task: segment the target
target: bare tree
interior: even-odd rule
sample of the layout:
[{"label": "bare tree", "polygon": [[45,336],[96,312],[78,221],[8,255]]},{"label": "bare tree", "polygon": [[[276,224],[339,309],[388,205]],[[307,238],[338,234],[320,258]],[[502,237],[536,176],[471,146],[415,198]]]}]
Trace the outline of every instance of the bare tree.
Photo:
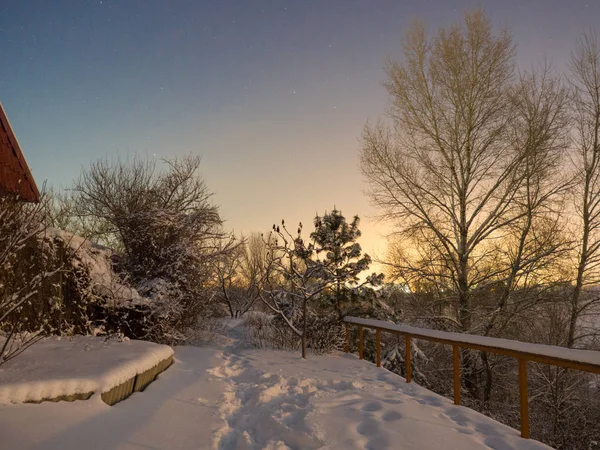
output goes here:
[{"label": "bare tree", "polygon": [[[421,23],[415,22],[406,37],[404,44],[405,63],[389,62],[387,88],[392,100],[389,115],[393,122],[392,128],[381,124],[364,129],[361,168],[370,185],[371,198],[387,218],[398,221],[401,234],[409,238],[425,237],[432,242],[442,269],[430,266],[426,275],[446,278],[457,294],[458,318],[462,331],[472,331],[470,291],[491,276],[478,271],[472,260],[485,258],[488,251],[484,247],[487,238],[521,217],[512,202],[522,183],[523,175],[519,168],[525,155],[514,151],[510,144],[510,127],[514,113],[510,98],[514,69],[512,41],[506,30],[494,37],[490,23],[481,12],[465,15],[464,29],[458,26],[440,30],[436,37],[429,40]],[[406,265],[409,271],[425,272],[420,267]]]},{"label": "bare tree", "polygon": [[269,249],[260,233],[251,233],[245,241],[244,249],[240,264],[240,275],[246,287],[253,293],[252,296],[256,295],[256,293],[265,279],[265,271],[268,264],[269,253]]},{"label": "bare tree", "polygon": [[164,170],[159,170],[155,162],[135,159],[131,162],[99,160],[83,173],[73,188],[75,206],[73,210],[80,218],[102,224],[102,234],[95,236],[124,254],[120,265],[139,292],[155,300],[154,316],[157,324],[152,339],[179,341],[185,338],[184,331],[193,326],[212,298],[212,286],[218,261],[235,247],[234,239],[223,228],[217,207],[210,202],[211,194],[199,174],[200,158],[189,156],[182,159],[166,160]]},{"label": "bare tree", "polygon": [[[490,22],[481,11],[465,14],[464,25],[441,29],[435,37],[429,39],[421,23],[415,22],[404,40],[404,62],[389,62],[387,88],[391,98],[389,113],[390,125],[382,123],[364,128],[361,168],[369,184],[371,200],[382,210],[382,217],[397,222],[397,236],[409,250],[402,251],[394,269],[410,283],[428,282],[435,286],[441,300],[439,314],[458,331],[491,333],[501,312],[505,312],[511,292],[528,274],[555,258],[560,245],[561,221],[554,204],[569,184],[558,176],[564,150],[566,93],[547,68],[535,75],[515,76],[514,49],[509,33],[505,30],[495,35]],[[466,386],[475,390],[474,374],[476,362],[470,352],[463,351]],[[488,290],[499,283],[504,286],[494,306],[484,314],[478,315]]]},{"label": "bare tree", "polygon": [[[540,286],[552,286],[562,279],[556,276],[557,266],[566,256],[572,242],[565,238],[563,214],[565,195],[571,186],[572,176],[563,174],[567,141],[568,122],[567,117],[568,94],[558,78],[551,75],[549,67],[545,66],[537,72],[521,75],[513,96],[515,109],[515,121],[513,129],[513,145],[520,149],[525,156],[520,169],[523,173],[523,182],[513,201],[522,212],[519,219],[509,225],[498,242],[499,261],[491,271],[497,273],[501,286],[489,308],[483,308],[480,333],[486,336],[501,333],[515,317],[519,318],[531,305],[540,302]],[[483,399],[485,403],[490,401],[493,371],[486,352],[481,352],[486,378]],[[533,288],[531,295],[527,295],[527,288]]]},{"label": "bare tree", "polygon": [[45,215],[46,225],[50,227],[70,232],[75,235],[87,238],[96,241],[102,241],[108,246],[112,248],[118,247],[118,242],[114,239],[110,238],[109,223],[99,217],[87,214],[81,214],[81,211],[77,211],[76,195],[69,191],[64,191],[58,192],[54,189],[50,189],[47,194],[47,211]]},{"label": "bare tree", "polygon": [[247,238],[242,237],[235,250],[227,254],[221,259],[217,266],[217,280],[222,298],[228,308],[232,318],[239,318],[249,311],[259,299],[259,295],[264,283],[268,253],[268,249],[260,234],[254,232]]},{"label": "bare tree", "polygon": [[[332,281],[325,276],[322,265],[316,260],[312,259],[315,253],[314,244],[306,243],[301,236],[302,224],[299,225],[296,237],[290,233],[282,220],[281,227],[273,225],[275,236],[269,235],[265,242],[269,247],[269,263],[266,268],[264,276],[267,281],[280,280],[284,283],[265,283],[259,294],[262,301],[270,310],[283,320],[292,331],[302,340],[302,358],[306,359],[307,337],[307,323],[308,303],[322,293]],[[296,325],[293,318],[298,308],[301,308],[302,320],[302,329]]]},{"label": "bare tree", "polygon": [[579,317],[595,303],[595,297],[586,291],[586,287],[598,284],[600,280],[600,45],[595,34],[587,33],[578,41],[571,57],[571,67],[573,99],[575,164],[577,173],[576,196],[576,212],[580,219],[580,245],[577,257],[578,261],[575,284],[571,298],[570,315],[566,345],[573,348],[578,341],[577,330]]}]

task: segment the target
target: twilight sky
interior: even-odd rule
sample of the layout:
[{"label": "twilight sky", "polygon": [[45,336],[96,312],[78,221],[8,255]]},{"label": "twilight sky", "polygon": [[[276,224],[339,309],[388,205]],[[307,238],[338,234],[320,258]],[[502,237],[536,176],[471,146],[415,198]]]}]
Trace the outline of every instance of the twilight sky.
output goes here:
[{"label": "twilight sky", "polygon": [[411,0],[275,0],[265,1],[253,0],[113,0],[0,1],[0,97],[37,182],[65,188],[92,159],[118,154],[124,158],[133,154],[168,157],[190,153],[203,155],[203,175],[229,227],[238,231],[267,230],[283,217],[288,223],[309,222],[315,214],[337,205],[347,217],[357,213],[363,218],[363,248],[379,255],[384,249],[380,236],[386,228],[367,219],[375,213],[363,193],[364,186],[358,170],[358,138],[367,119],[376,119],[385,109],[388,97],[382,87],[384,58],[399,56],[401,38],[412,17],[424,19],[432,30],[459,20],[465,10],[481,5],[497,26],[509,26],[518,45],[518,60],[524,69],[548,56],[558,70],[564,68],[572,44],[583,30],[600,23],[600,0],[497,0],[491,1]]}]

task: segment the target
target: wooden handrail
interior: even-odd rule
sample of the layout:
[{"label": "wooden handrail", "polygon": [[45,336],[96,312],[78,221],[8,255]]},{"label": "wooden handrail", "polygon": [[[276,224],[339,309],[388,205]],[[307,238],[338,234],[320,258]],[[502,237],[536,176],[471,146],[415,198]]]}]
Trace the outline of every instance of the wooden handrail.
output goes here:
[{"label": "wooden handrail", "polygon": [[460,406],[460,349],[464,348],[482,351],[516,358],[518,362],[521,423],[521,437],[529,438],[528,392],[527,375],[527,361],[569,368],[593,373],[600,374],[600,351],[581,350],[538,344],[534,344],[511,340],[426,329],[399,324],[388,323],[383,321],[346,316],[344,320],[346,327],[346,352],[349,352],[349,324],[357,325],[359,329],[359,357],[363,359],[364,338],[363,327],[376,330],[377,365],[380,366],[381,357],[380,338],[381,331],[391,332],[405,337],[406,353],[406,382],[410,383],[412,378],[410,338],[414,338],[453,346],[454,403]]}]

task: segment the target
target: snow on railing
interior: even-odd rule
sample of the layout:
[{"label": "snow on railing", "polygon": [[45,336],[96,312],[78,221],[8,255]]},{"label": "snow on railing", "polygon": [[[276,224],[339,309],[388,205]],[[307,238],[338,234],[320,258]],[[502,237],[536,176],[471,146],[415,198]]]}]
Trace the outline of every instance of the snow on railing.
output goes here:
[{"label": "snow on railing", "polygon": [[519,378],[521,425],[521,436],[529,439],[529,425],[527,379],[526,363],[529,361],[563,367],[600,374],[600,352],[521,342],[505,339],[426,329],[400,324],[395,324],[373,319],[365,319],[348,316],[344,319],[346,327],[346,352],[349,352],[349,325],[357,325],[359,329],[359,358],[363,360],[364,339],[363,328],[376,329],[376,366],[381,367],[381,346],[380,342],[381,330],[405,336],[406,354],[406,382],[410,383],[412,378],[410,338],[425,340],[453,346],[454,404],[460,405],[460,348],[478,350],[516,358],[518,360]]}]

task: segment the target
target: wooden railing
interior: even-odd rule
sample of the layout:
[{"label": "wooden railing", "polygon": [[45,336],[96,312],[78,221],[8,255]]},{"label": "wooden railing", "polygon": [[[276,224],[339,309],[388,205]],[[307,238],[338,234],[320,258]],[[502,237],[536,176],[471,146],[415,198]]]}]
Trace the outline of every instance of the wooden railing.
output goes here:
[{"label": "wooden railing", "polygon": [[518,362],[518,371],[520,402],[520,415],[521,437],[526,438],[530,437],[529,426],[527,369],[528,361],[573,369],[600,374],[600,352],[594,351],[570,349],[559,347],[515,341],[504,339],[425,329],[399,324],[394,324],[376,320],[351,317],[345,317],[346,337],[346,352],[350,351],[350,337],[349,328],[351,324],[359,327],[359,358],[363,360],[364,352],[364,328],[376,330],[376,366],[381,367],[381,332],[385,331],[405,337],[406,365],[406,382],[410,383],[412,378],[411,355],[411,339],[419,339],[453,346],[453,355],[454,404],[460,405],[460,349],[472,349],[516,358]]}]

